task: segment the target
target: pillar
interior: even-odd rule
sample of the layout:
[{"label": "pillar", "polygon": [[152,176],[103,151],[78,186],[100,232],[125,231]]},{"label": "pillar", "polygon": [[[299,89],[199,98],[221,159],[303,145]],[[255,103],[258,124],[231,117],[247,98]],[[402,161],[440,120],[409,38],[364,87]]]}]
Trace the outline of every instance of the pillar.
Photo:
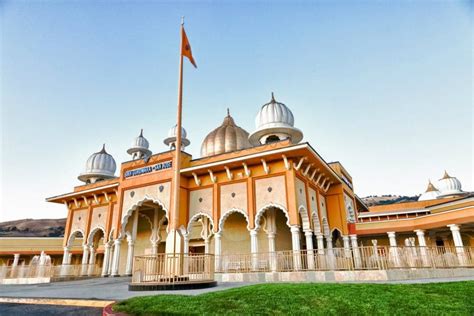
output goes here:
[{"label": "pillar", "polygon": [[418,242],[420,250],[420,254],[423,266],[425,267],[430,265],[430,260],[426,246],[425,234],[424,230],[415,230],[415,232],[418,238]]},{"label": "pillar", "polygon": [[447,225],[450,229],[452,233],[453,239],[454,244],[458,259],[461,266],[465,265],[467,261],[466,258],[464,251],[463,243],[460,232],[460,228],[459,225],[453,224],[449,224],[451,225]]},{"label": "pillar", "polygon": [[94,274],[95,265],[96,259],[96,249],[92,246],[90,246],[90,255],[89,260],[88,275],[90,276]]},{"label": "pillar", "polygon": [[215,244],[215,248],[214,252],[215,258],[215,271],[219,272],[220,270],[221,272],[221,242],[222,232],[218,232],[214,235],[215,241],[214,239]]},{"label": "pillar", "polygon": [[127,260],[126,265],[126,269],[125,274],[131,276],[133,271],[132,270],[133,266],[134,250],[134,240],[130,237],[127,238],[128,245]]},{"label": "pillar", "polygon": [[[183,233],[183,253],[186,255],[190,254],[189,253],[189,235],[187,233]],[[158,244],[156,244],[156,252],[153,254],[157,254],[158,252]]]},{"label": "pillar", "polygon": [[83,253],[82,260],[81,275],[86,275],[88,270],[89,251],[89,246],[87,245],[83,245]]},{"label": "pillar", "polygon": [[210,237],[208,237],[204,239],[205,249],[205,254],[209,254],[210,252]]},{"label": "pillar", "polygon": [[387,236],[388,234],[390,248],[389,249],[389,258],[392,260],[395,267],[399,267],[401,266],[399,250],[396,239],[396,233],[394,232],[387,232]]},{"label": "pillar", "polygon": [[70,255],[69,257],[70,252],[70,248],[68,247],[64,247],[63,250],[64,248],[63,257],[62,264],[65,265],[71,264],[70,263]]},{"label": "pillar", "polygon": [[14,260],[12,264],[12,267],[14,267],[18,266],[20,255],[21,254],[14,254]]},{"label": "pillar", "polygon": [[104,256],[102,269],[101,276],[104,277],[108,275],[109,266],[110,262],[110,251],[111,247],[110,243],[105,243],[104,246]]},{"label": "pillar", "polygon": [[349,235],[351,241],[352,251],[354,259],[354,264],[356,269],[358,269],[362,268],[362,263],[360,251],[357,241],[357,235],[355,234],[351,234],[353,235]]},{"label": "pillar", "polygon": [[122,240],[120,239],[116,239],[114,242],[114,251],[113,256],[112,271],[111,275],[114,276],[119,276],[119,269],[120,253],[120,249]]},{"label": "pillar", "polygon": [[306,230],[305,233],[307,256],[307,268],[310,270],[314,270],[315,268],[314,256],[313,241],[313,234],[311,230]]},{"label": "pillar", "polygon": [[292,239],[293,260],[294,268],[296,270],[301,270],[301,266],[300,249],[301,251],[300,242],[300,228],[297,226],[291,226],[290,231],[291,231]]},{"label": "pillar", "polygon": [[330,236],[326,237],[327,254],[326,259],[327,257],[327,262],[329,269],[333,270],[334,268],[335,270],[335,263],[336,265],[335,259],[332,241],[332,237]]},{"label": "pillar", "polygon": [[252,230],[250,231],[251,241],[251,248],[252,260],[251,258],[252,268],[253,270],[257,270],[258,268],[258,238],[257,240],[258,233],[256,230]]},{"label": "pillar", "polygon": [[275,272],[277,271],[277,264],[276,245],[275,238],[276,234],[273,232],[268,232],[267,235],[268,240],[269,258],[270,271]]},{"label": "pillar", "polygon": [[316,237],[317,240],[318,254],[323,255],[324,253],[324,238],[322,234],[318,234]]}]

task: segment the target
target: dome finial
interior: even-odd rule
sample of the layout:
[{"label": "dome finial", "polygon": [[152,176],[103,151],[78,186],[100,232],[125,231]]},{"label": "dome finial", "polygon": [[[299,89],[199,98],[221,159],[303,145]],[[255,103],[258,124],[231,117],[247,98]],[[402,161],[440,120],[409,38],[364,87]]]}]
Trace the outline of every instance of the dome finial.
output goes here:
[{"label": "dome finial", "polygon": [[428,186],[425,192],[436,191],[438,191],[434,185],[432,184],[431,179],[429,179],[428,184]]},{"label": "dome finial", "polygon": [[275,102],[274,94],[275,93],[271,92],[271,102]]},{"label": "dome finial", "polygon": [[444,175],[442,179],[446,179],[451,178],[445,169],[444,174]]},{"label": "dome finial", "polygon": [[230,110],[231,109],[227,108],[227,116],[230,116]]},{"label": "dome finial", "polygon": [[142,128],[139,136],[142,137],[143,137],[143,128]]},{"label": "dome finial", "polygon": [[106,153],[105,147],[105,143],[104,143],[102,148],[100,152],[101,153]]}]

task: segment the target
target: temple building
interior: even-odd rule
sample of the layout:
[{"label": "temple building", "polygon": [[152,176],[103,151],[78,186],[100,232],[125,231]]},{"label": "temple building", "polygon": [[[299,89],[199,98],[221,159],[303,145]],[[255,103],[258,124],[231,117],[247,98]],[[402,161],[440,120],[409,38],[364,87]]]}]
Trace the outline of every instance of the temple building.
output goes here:
[{"label": "temple building", "polygon": [[[369,207],[355,194],[351,175],[340,162],[326,162],[308,142],[301,142],[304,133],[295,126],[294,116],[286,105],[277,101],[272,93],[271,100],[260,108],[255,119],[256,129],[250,133],[239,127],[228,111],[221,125],[211,131],[201,143],[201,157],[195,159],[184,151],[190,143],[186,131],[182,130],[182,143],[179,233],[182,242],[179,251],[185,253],[211,253],[221,258],[230,258],[237,255],[302,251],[322,253],[327,249],[339,248],[349,250],[374,244],[396,246],[474,246],[474,195],[462,190],[459,180],[446,174],[435,185],[430,182],[425,193],[415,202]],[[90,156],[78,179],[84,183],[71,192],[48,198],[48,202],[64,204],[68,212],[63,245],[63,264],[71,264],[71,254],[82,251],[82,264],[100,264],[103,276],[131,275],[134,256],[167,252],[167,245],[171,244],[168,225],[173,219],[171,209],[173,159],[176,136],[176,125],[170,129],[164,142],[170,151],[152,154],[142,130],[127,151],[132,160],[121,163],[118,172],[116,163],[105,147]],[[225,267],[238,269],[238,263],[228,259]],[[216,261],[216,271],[225,270],[223,261]],[[308,258],[308,265],[315,264]]]}]

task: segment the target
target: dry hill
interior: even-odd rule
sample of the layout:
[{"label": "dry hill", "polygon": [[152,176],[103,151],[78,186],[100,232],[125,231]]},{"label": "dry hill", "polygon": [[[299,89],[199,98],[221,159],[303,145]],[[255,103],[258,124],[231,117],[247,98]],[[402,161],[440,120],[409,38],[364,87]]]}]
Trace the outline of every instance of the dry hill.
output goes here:
[{"label": "dry hill", "polygon": [[64,236],[64,230],[66,219],[62,218],[63,219],[26,219],[4,222],[0,223],[0,237],[60,237]]}]

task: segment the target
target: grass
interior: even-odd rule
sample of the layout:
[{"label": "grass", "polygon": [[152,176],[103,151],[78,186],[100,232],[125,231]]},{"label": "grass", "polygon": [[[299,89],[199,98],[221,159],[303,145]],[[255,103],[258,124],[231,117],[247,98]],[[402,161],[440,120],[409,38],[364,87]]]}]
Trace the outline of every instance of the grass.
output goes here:
[{"label": "grass", "polygon": [[474,281],[461,282],[416,284],[291,284],[281,283],[252,285],[193,296],[181,295],[163,295],[136,297],[121,302],[114,306],[114,311],[124,312],[133,315],[159,315],[174,314],[197,315],[302,315],[451,315],[474,315]]}]

